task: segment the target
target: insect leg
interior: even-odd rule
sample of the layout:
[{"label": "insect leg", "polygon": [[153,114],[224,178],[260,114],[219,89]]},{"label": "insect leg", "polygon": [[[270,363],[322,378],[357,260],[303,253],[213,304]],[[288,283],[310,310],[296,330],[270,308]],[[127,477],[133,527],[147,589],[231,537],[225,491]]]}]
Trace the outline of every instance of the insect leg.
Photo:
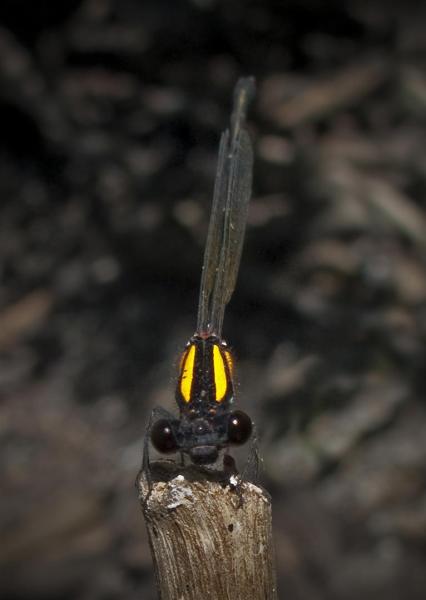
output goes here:
[{"label": "insect leg", "polygon": [[255,485],[258,483],[259,475],[259,465],[261,461],[259,450],[258,436],[257,429],[256,425],[253,423],[252,433],[250,446],[249,455],[242,471],[241,476],[243,480],[247,478],[252,480]]},{"label": "insect leg", "polygon": [[161,407],[154,407],[151,412],[145,431],[143,446],[143,453],[141,470],[138,477],[143,476],[146,480],[148,491],[143,500],[145,506],[152,491],[152,475],[150,461],[150,442],[152,427],[159,418],[165,418],[174,421],[175,417],[172,413]]}]

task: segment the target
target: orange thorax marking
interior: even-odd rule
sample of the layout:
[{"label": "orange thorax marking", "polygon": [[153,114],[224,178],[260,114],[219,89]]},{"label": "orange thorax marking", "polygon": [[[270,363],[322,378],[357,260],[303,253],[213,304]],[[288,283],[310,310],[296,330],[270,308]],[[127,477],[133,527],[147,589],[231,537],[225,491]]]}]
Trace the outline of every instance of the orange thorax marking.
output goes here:
[{"label": "orange thorax marking", "polygon": [[183,398],[186,403],[190,402],[191,398],[191,392],[192,384],[194,376],[194,369],[195,353],[196,349],[195,345],[191,345],[188,351],[184,354],[181,366],[180,391]]},{"label": "orange thorax marking", "polygon": [[223,356],[218,346],[215,344],[213,347],[213,365],[214,371],[215,393],[215,399],[218,403],[222,401],[225,396],[228,386],[228,379]]}]

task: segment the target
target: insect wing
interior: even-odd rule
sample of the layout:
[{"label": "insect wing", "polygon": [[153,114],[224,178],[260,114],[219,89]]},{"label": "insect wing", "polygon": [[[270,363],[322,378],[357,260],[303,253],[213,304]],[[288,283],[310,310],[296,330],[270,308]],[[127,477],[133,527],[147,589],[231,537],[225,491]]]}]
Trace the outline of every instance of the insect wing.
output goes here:
[{"label": "insect wing", "polygon": [[221,138],[212,209],[204,259],[198,312],[197,333],[204,335],[214,334],[220,337],[225,308],[231,297],[235,287],[241,256],[247,218],[248,206],[251,193],[253,154],[250,139],[244,125],[248,101],[254,92],[254,82],[252,78],[239,80],[236,87],[234,99],[234,108],[231,118],[231,132],[225,131]]},{"label": "insect wing", "polygon": [[221,252],[213,294],[210,320],[212,333],[220,336],[223,322],[225,308],[231,297],[234,290],[238,274],[246,226],[248,209],[251,192],[253,156],[249,136],[245,129],[241,129],[235,140],[229,167],[230,170],[224,216]]},{"label": "insect wing", "polygon": [[211,319],[212,297],[214,291],[218,273],[218,268],[221,252],[224,225],[225,205],[227,196],[229,161],[228,162],[229,130],[222,133],[219,149],[218,162],[214,190],[212,210],[210,219],[203,264],[198,311],[197,328],[197,332],[202,333],[208,333]]}]

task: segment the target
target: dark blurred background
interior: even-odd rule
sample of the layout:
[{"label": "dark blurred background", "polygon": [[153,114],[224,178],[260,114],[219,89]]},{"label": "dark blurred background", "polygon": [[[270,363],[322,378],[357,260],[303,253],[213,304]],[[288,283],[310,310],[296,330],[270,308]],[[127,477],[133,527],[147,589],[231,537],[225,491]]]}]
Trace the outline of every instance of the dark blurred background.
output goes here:
[{"label": "dark blurred background", "polygon": [[156,599],[150,553],[133,483],[140,464],[144,426],[154,404],[172,408],[176,359],[194,327],[202,255],[210,208],[219,135],[229,121],[232,87],[239,76],[254,74],[259,90],[248,121],[255,148],[254,190],[238,287],[226,314],[224,331],[238,358],[239,402],[258,422],[264,460],[262,480],[272,495],[280,596],[292,600],[423,600],[426,587],[426,419],[424,394],[426,318],[425,207],[426,42],[424,5],[418,2],[289,0],[285,2],[254,0],[95,0],[45,1],[3,0],[0,5],[0,459],[1,469],[0,552],[0,596],[4,599]]}]

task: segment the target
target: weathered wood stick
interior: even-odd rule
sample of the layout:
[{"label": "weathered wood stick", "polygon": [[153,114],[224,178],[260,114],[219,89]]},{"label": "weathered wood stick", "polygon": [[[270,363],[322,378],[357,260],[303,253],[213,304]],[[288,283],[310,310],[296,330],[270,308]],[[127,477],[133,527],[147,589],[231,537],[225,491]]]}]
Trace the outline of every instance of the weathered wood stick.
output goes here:
[{"label": "weathered wood stick", "polygon": [[236,486],[224,485],[224,473],[192,466],[180,468],[172,462],[160,461],[152,464],[152,488],[147,498],[149,487],[143,472],[138,475],[137,486],[150,542],[160,600],[199,600],[204,597],[213,600],[275,600],[277,596],[273,553],[270,498],[260,487],[248,482],[242,482]]}]

